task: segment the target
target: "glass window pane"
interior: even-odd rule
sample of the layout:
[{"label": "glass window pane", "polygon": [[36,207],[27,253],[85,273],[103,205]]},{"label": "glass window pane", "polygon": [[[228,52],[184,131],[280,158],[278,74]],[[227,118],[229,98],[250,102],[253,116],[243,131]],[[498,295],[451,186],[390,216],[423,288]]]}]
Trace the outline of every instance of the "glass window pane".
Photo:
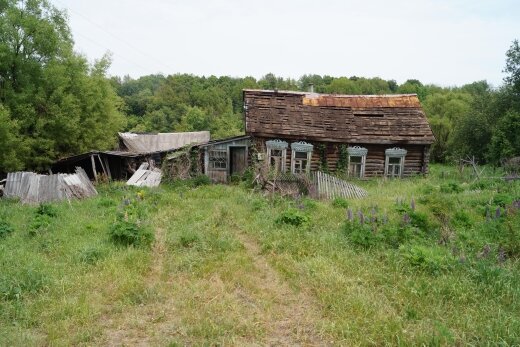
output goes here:
[{"label": "glass window pane", "polygon": [[300,159],[307,159],[307,153],[305,152],[295,152],[295,158]]}]

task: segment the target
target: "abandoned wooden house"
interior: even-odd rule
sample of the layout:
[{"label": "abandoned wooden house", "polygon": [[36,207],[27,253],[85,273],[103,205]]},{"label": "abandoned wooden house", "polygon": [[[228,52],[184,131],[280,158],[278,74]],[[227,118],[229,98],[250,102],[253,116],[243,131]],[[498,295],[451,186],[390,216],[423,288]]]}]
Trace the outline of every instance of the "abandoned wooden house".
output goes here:
[{"label": "abandoned wooden house", "polygon": [[235,172],[241,172],[251,160],[267,161],[275,171],[297,173],[316,171],[341,172],[349,176],[358,178],[378,176],[399,177],[428,173],[429,151],[434,137],[416,94],[396,95],[333,95],[302,92],[261,90],[243,90],[246,136],[205,144],[204,161],[205,173],[215,181],[224,181]]}]

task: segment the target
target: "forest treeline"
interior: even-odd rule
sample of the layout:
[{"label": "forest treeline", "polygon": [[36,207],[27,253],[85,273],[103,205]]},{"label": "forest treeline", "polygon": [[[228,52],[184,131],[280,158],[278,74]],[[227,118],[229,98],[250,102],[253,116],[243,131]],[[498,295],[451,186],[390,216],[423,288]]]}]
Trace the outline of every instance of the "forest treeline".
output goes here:
[{"label": "forest treeline", "polygon": [[221,138],[244,133],[242,89],[253,88],[306,91],[311,83],[318,93],[373,94],[414,93],[418,94],[437,140],[432,149],[432,160],[440,162],[451,161],[472,154],[481,162],[499,163],[501,159],[520,155],[520,48],[515,40],[506,54],[504,83],[495,89],[484,80],[458,87],[440,87],[411,79],[401,84],[395,81],[376,78],[305,75],[296,80],[268,74],[259,79],[251,77],[208,77],[185,74],[144,76],[137,79],[107,76],[111,58],[107,56],[90,65],[87,58],[73,51],[73,41],[66,15],[55,8],[46,0],[0,0],[0,172],[23,169],[44,170],[56,159],[94,149],[109,149],[117,144],[117,131],[159,132],[210,130],[213,138]]}]

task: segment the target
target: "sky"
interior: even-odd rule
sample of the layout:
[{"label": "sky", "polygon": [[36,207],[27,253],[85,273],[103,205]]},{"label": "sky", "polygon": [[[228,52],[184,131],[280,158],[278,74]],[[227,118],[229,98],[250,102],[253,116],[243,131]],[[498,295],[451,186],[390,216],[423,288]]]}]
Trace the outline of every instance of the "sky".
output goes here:
[{"label": "sky", "polygon": [[496,87],[502,83],[505,53],[514,39],[520,39],[520,0],[259,0],[50,0],[57,8],[67,10],[76,50],[94,61],[109,52],[113,55],[109,75],[138,77],[144,75],[186,73],[198,75],[224,75],[236,77],[251,76],[258,78],[268,73],[287,78],[298,78],[304,74],[340,76],[381,77],[402,83],[408,79],[418,79],[424,83],[453,86],[485,79]]}]

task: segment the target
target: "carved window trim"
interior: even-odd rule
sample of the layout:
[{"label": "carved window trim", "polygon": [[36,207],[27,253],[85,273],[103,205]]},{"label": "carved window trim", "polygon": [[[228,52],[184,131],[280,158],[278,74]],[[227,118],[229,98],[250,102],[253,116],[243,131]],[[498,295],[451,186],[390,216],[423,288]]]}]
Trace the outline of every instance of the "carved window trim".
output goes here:
[{"label": "carved window trim", "polygon": [[[397,147],[396,147],[385,150],[385,176],[387,177],[396,178],[394,177],[400,178],[403,176],[405,159],[407,152],[407,150]],[[391,159],[398,159],[399,163],[391,163]]]},{"label": "carved window trim", "polygon": [[[284,141],[280,140],[271,140],[267,141],[266,140],[267,156],[268,164],[276,170],[281,172],[285,172],[286,168],[286,158],[288,143]],[[280,155],[274,155],[276,152],[273,151],[280,151]]]},{"label": "carved window trim", "polygon": [[[313,149],[313,145],[300,140],[299,142],[295,142],[291,144],[291,173],[295,174],[306,173],[310,173],[311,162]],[[297,157],[297,153],[303,153],[306,159]]]},{"label": "carved window trim", "polygon": [[[363,178],[365,175],[365,170],[366,158],[368,151],[366,148],[358,146],[347,147],[348,157],[348,168],[347,173],[349,177],[354,177]],[[361,158],[360,163],[356,163],[356,166],[360,165],[359,171],[359,175],[354,175],[352,171],[352,158],[354,157],[359,157]]]}]

